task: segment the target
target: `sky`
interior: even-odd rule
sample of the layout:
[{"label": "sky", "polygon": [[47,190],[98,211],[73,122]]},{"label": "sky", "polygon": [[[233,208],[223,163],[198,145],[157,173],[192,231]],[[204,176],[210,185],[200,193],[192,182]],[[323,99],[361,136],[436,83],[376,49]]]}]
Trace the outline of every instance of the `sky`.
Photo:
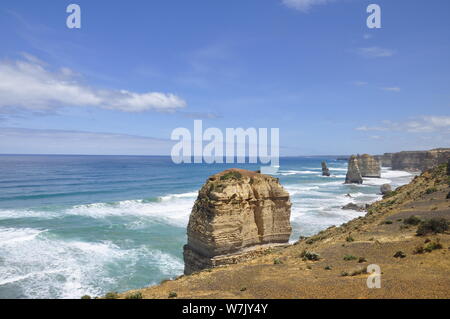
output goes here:
[{"label": "sky", "polygon": [[[369,153],[373,154],[450,146],[450,0],[221,0],[156,0],[110,1],[102,0],[40,1],[2,0],[0,4],[0,154],[39,154],[168,155],[173,144],[169,139],[173,130],[181,126],[193,130],[194,119],[202,119],[204,128],[280,128],[281,156]],[[381,8],[381,29],[368,29],[366,6],[376,2]],[[73,2],[81,7],[81,29],[68,29],[66,7]]]}]

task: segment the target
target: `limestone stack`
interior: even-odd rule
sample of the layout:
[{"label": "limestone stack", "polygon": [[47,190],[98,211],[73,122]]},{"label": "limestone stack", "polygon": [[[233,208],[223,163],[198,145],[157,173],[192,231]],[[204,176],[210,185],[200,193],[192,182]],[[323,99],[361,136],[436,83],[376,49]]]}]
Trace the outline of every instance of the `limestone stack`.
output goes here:
[{"label": "limestone stack", "polygon": [[198,196],[191,213],[187,230],[188,242],[184,247],[185,275],[207,268],[238,262],[260,254],[272,244],[287,243],[291,234],[292,229],[290,223],[291,204],[288,191],[287,193],[276,178],[255,172],[238,169],[231,169],[212,176],[207,181],[200,190]]},{"label": "limestone stack", "polygon": [[375,157],[368,154],[364,154],[362,155],[358,155],[357,160],[358,158],[358,164],[361,174],[362,177],[366,177],[379,178],[381,177],[381,166],[379,160],[375,158]]},{"label": "limestone stack", "polygon": [[326,161],[322,161],[321,165],[322,167],[322,175],[325,176],[330,176],[330,172],[327,166],[327,165]]},{"label": "limestone stack", "polygon": [[345,183],[348,184],[354,183],[357,184],[362,184],[363,182],[362,176],[359,168],[357,156],[351,156],[348,163],[348,168]]}]

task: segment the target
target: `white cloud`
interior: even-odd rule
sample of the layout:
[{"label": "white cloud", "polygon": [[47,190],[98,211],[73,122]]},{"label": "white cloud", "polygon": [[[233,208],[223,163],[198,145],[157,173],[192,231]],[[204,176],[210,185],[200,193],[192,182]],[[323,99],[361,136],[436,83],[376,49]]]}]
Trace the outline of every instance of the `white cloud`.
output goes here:
[{"label": "white cloud", "polygon": [[364,86],[368,85],[368,82],[362,81],[357,81],[353,82],[353,85],[358,86]]},{"label": "white cloud", "polygon": [[296,9],[303,12],[308,12],[311,7],[317,5],[322,5],[332,1],[333,0],[282,0],[282,3],[288,7]]},{"label": "white cloud", "polygon": [[393,92],[400,92],[401,90],[401,88],[397,87],[385,87],[381,89],[383,90]]},{"label": "white cloud", "polygon": [[361,131],[399,131],[411,133],[433,133],[435,132],[449,134],[450,132],[450,116],[423,116],[403,122],[382,121],[382,125],[376,126],[362,126],[355,129]]},{"label": "white cloud", "polygon": [[46,65],[30,55],[24,55],[25,60],[11,61],[0,61],[0,107],[16,107],[36,111],[49,110],[64,106],[75,107],[81,107],[85,106],[129,112],[141,112],[150,110],[161,111],[172,111],[186,106],[186,102],[175,94],[155,92],[139,93],[123,90],[97,89],[78,82],[80,75],[68,68],[62,68],[57,71],[50,71]]},{"label": "white cloud", "polygon": [[395,52],[394,50],[377,47],[367,47],[365,48],[360,48],[356,51],[361,55],[368,58],[385,57],[389,57],[394,56]]}]

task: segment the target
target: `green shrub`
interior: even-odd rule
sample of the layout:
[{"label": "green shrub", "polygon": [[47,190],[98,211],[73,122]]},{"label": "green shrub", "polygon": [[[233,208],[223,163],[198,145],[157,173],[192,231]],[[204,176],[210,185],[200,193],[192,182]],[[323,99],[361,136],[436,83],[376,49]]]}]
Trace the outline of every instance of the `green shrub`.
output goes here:
[{"label": "green shrub", "polygon": [[416,233],[419,236],[430,234],[443,233],[448,230],[449,226],[449,224],[447,220],[443,218],[433,218],[426,221],[420,223]]},{"label": "green shrub", "polygon": [[413,226],[420,224],[420,223],[422,220],[416,216],[411,216],[407,218],[403,221],[404,224],[409,225],[415,225]]},{"label": "green shrub", "polygon": [[384,224],[388,225],[393,224],[393,221],[389,220],[384,221],[382,224]]},{"label": "green shrub", "polygon": [[305,262],[307,260],[312,261],[316,261],[320,260],[320,256],[317,254],[313,252],[303,251],[300,256]]},{"label": "green shrub", "polygon": [[406,254],[402,251],[397,251],[394,255],[393,257],[396,258],[405,258],[406,256]]},{"label": "green shrub", "polygon": [[352,255],[346,255],[342,258],[346,261],[349,261],[358,259],[356,256]]},{"label": "green shrub", "polygon": [[358,275],[367,273],[367,269],[365,268],[360,268],[353,270],[350,274],[350,276],[356,276]]},{"label": "green shrub", "polygon": [[362,263],[367,262],[366,258],[364,257],[359,257],[358,262],[358,263]]},{"label": "green shrub", "polygon": [[141,292],[136,292],[134,293],[129,294],[124,298],[127,299],[143,299],[143,296]]},{"label": "green shrub", "polygon": [[85,295],[80,298],[82,299],[91,299],[91,296],[89,295]]},{"label": "green shrub", "polygon": [[349,242],[353,242],[354,240],[355,239],[351,236],[347,236],[349,237],[346,237],[346,241]]},{"label": "green shrub", "polygon": [[328,265],[323,268],[326,270],[332,270],[332,267]]},{"label": "green shrub", "polygon": [[220,180],[225,180],[234,179],[238,180],[241,179],[242,175],[242,174],[236,171],[231,171],[226,173],[220,177]]},{"label": "green shrub", "polygon": [[424,250],[427,252],[432,252],[434,250],[442,249],[443,247],[438,238],[437,240],[429,243],[425,246]]},{"label": "green shrub", "polygon": [[394,196],[397,195],[397,191],[391,191],[387,193],[383,196],[383,199],[389,198]]},{"label": "green shrub", "polygon": [[117,299],[119,297],[117,292],[109,292],[105,295],[105,299]]},{"label": "green shrub", "polygon": [[170,292],[169,293],[168,297],[171,298],[176,298],[177,297],[177,293],[172,291]]},{"label": "green shrub", "polygon": [[414,249],[413,254],[423,254],[425,251],[424,247],[422,246],[418,246]]},{"label": "green shrub", "polygon": [[273,262],[275,264],[283,264],[282,260],[279,258],[275,258]]},{"label": "green shrub", "polygon": [[429,188],[426,190],[426,194],[431,194],[435,192],[437,192],[437,188],[435,187],[431,187],[433,188]]}]

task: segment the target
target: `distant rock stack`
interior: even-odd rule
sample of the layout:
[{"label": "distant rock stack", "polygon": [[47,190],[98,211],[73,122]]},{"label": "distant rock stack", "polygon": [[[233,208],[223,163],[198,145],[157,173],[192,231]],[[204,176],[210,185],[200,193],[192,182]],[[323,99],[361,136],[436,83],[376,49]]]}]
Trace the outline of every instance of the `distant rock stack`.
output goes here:
[{"label": "distant rock stack", "polygon": [[327,165],[326,161],[322,161],[321,166],[322,164],[322,175],[325,176],[330,176],[330,172],[327,166]]},{"label": "distant rock stack", "polygon": [[347,184],[353,184],[351,183],[358,184],[362,184],[363,182],[362,176],[359,168],[357,156],[351,156],[348,163],[348,169],[345,182]]},{"label": "distant rock stack", "polygon": [[238,169],[230,169],[210,177],[200,191],[191,213],[187,230],[188,242],[184,247],[185,274],[190,274],[200,270],[239,262],[263,254],[271,245],[287,243],[290,237],[292,229],[290,223],[291,204],[288,191],[287,193],[276,178],[250,171]]},{"label": "distant rock stack", "polygon": [[380,178],[381,176],[381,166],[379,160],[375,158],[375,157],[368,154],[362,154],[364,155],[359,155],[357,156],[358,164],[362,178],[363,177]]}]

